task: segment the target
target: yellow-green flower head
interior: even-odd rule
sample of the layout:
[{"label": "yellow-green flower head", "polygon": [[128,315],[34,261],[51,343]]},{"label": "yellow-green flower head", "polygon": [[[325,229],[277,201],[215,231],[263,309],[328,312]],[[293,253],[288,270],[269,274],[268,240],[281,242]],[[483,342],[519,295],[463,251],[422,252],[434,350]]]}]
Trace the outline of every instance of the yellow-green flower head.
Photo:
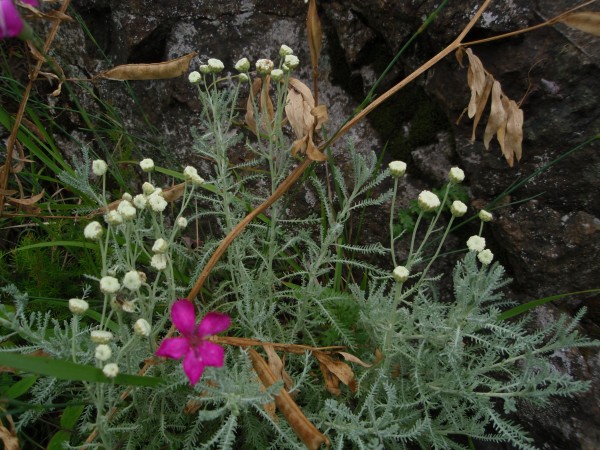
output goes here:
[{"label": "yellow-green flower head", "polygon": [[113,335],[111,332],[102,330],[93,330],[90,334],[91,339],[94,343],[99,344],[106,344],[112,341],[113,339]]},{"label": "yellow-green flower head", "polygon": [[400,178],[401,177],[405,174],[407,166],[405,162],[397,160],[398,161],[394,161],[390,162],[388,166],[390,174],[396,178]]},{"label": "yellow-green flower head", "polygon": [[419,194],[418,199],[418,205],[422,211],[427,212],[433,211],[437,209],[440,205],[440,201],[437,195],[429,191],[425,190]]},{"label": "yellow-green flower head", "polygon": [[467,206],[462,202],[457,200],[452,203],[450,210],[451,208],[451,214],[456,217],[462,217],[467,211]]},{"label": "yellow-green flower head", "polygon": [[393,277],[395,281],[399,283],[403,283],[408,280],[410,273],[408,269],[404,266],[397,266],[393,271]]},{"label": "yellow-green flower head", "polygon": [[270,75],[271,75],[272,80],[276,82],[279,81],[283,79],[284,74],[283,70],[279,69],[275,69],[273,70],[272,70]]},{"label": "yellow-green flower head", "polygon": [[234,67],[238,72],[243,73],[247,73],[250,68],[250,63],[248,59],[244,57],[237,61]]},{"label": "yellow-green flower head", "polygon": [[492,252],[488,249],[487,249],[480,251],[477,256],[480,262],[484,265],[489,265],[492,261],[494,256]]},{"label": "yellow-green flower head", "polygon": [[460,183],[464,180],[465,176],[464,171],[458,167],[454,167],[450,169],[448,176],[449,180],[454,183]]},{"label": "yellow-green flower head", "polygon": [[481,221],[485,222],[489,222],[493,220],[493,215],[489,212],[485,210],[481,209],[478,215]]},{"label": "yellow-green flower head", "polygon": [[208,61],[208,65],[211,73],[219,73],[224,69],[224,65],[222,61],[218,59],[214,58],[210,58]]},{"label": "yellow-green flower head", "polygon": [[288,72],[292,71],[298,67],[300,62],[297,56],[289,54],[284,57],[283,68],[284,71]]},{"label": "yellow-green flower head", "polygon": [[274,68],[274,62],[268,59],[258,59],[255,64],[257,73],[260,75],[264,76],[265,75],[269,75]]},{"label": "yellow-green flower head", "polygon": [[192,84],[197,84],[201,81],[202,77],[202,75],[197,71],[192,71],[188,76],[188,81]]},{"label": "yellow-green flower head", "polygon": [[280,49],[279,50],[279,54],[282,58],[283,57],[290,55],[293,55],[294,52],[293,51],[289,46],[285,45],[281,45]]}]

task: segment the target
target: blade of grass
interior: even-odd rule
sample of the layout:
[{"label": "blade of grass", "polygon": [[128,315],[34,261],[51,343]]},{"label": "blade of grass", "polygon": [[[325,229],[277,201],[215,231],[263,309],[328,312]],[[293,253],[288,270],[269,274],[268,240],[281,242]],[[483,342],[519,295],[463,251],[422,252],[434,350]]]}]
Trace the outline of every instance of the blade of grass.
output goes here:
[{"label": "blade of grass", "polygon": [[596,293],[600,292],[600,288],[596,289],[593,289],[581,291],[577,291],[568,293],[559,294],[535,300],[519,305],[506,311],[499,315],[499,320],[506,320],[529,311],[537,307],[555,300],[557,300],[574,295],[578,295],[592,293]]}]

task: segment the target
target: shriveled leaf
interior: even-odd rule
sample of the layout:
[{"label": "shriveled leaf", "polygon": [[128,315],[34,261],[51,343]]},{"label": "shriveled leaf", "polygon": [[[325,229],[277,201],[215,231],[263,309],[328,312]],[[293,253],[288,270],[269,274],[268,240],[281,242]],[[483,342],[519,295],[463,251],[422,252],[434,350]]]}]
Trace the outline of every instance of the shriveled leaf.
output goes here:
[{"label": "shriveled leaf", "polygon": [[482,115],[484,111],[490,95],[494,81],[494,79],[492,75],[486,72],[486,76],[484,88],[482,94],[479,98],[476,107],[476,112],[473,121],[471,142],[474,142],[475,140],[476,129],[478,125]]},{"label": "shriveled leaf", "polygon": [[562,22],[569,26],[579,30],[596,36],[600,36],[600,12],[596,11],[587,11],[585,12],[574,12],[567,15],[560,20]]},{"label": "shriveled leaf", "polygon": [[373,365],[366,363],[354,355],[351,354],[346,352],[336,352],[339,354],[343,356],[345,360],[356,363],[366,368],[369,368]]},{"label": "shriveled leaf", "polygon": [[270,77],[265,77],[265,82],[261,90],[260,101],[261,125],[264,131],[271,133],[273,129],[274,113],[274,107],[270,97]]},{"label": "shriveled leaf", "polygon": [[315,130],[320,130],[322,126],[323,123],[328,122],[329,118],[326,105],[321,104],[317,106],[311,110],[311,114],[315,117],[316,123]]},{"label": "shriveled leaf", "polygon": [[347,364],[340,361],[335,360],[325,353],[319,352],[314,352],[313,354],[318,360],[325,379],[327,389],[334,395],[339,395],[340,391],[338,386],[340,381],[349,387],[352,392],[356,392],[356,383],[353,371]]},{"label": "shriveled leaf", "polygon": [[257,135],[259,133],[254,115],[254,99],[260,90],[263,81],[259,78],[257,78],[253,81],[250,95],[248,96],[245,117],[245,121],[249,128]]},{"label": "shriveled leaf", "polygon": [[[494,135],[495,135],[500,131],[503,137],[506,124],[507,113],[505,110],[502,100],[503,95],[499,81],[494,81],[491,94],[492,99],[491,102],[491,109],[489,118],[484,133],[483,142],[486,149],[489,149],[489,144]],[[500,145],[503,146],[503,140],[499,139]]]},{"label": "shriveled leaf", "polygon": [[468,108],[468,117],[473,118],[476,113],[480,98],[483,94],[486,82],[486,74],[483,65],[478,57],[474,55],[471,49],[467,47],[466,52],[469,60],[468,79],[468,83],[471,90],[471,97]]},{"label": "shriveled leaf", "polygon": [[293,382],[289,374],[285,371],[283,362],[279,356],[275,351],[272,345],[266,343],[263,347],[268,357],[268,363],[269,367],[278,380],[283,380],[285,388],[288,390],[293,386]]},{"label": "shriveled leaf", "polygon": [[316,125],[316,117],[312,114],[315,104],[313,96],[309,88],[297,79],[292,77],[289,81],[288,96],[288,101],[285,107],[285,111],[288,119],[298,139],[307,135]]},{"label": "shriveled leaf", "polygon": [[327,156],[324,154],[317,148],[312,139],[312,132],[311,130],[307,144],[306,151],[307,157],[314,161],[322,162],[327,160]]},{"label": "shriveled leaf", "polygon": [[194,52],[175,59],[159,63],[141,64],[130,64],[120,65],[105,71],[101,72],[94,77],[120,81],[129,80],[142,80],[165,79],[174,78],[183,74],[189,70],[189,66],[192,59],[198,54]]},{"label": "shriveled leaf", "polygon": [[514,163],[514,157],[518,161],[521,159],[522,151],[523,127],[524,115],[522,110],[518,106],[515,101],[510,100],[509,104],[504,148],[503,153],[509,164],[512,167]]},{"label": "shriveled leaf", "polygon": [[316,72],[318,68],[318,62],[321,50],[322,40],[322,31],[320,19],[317,11],[316,0],[309,0],[309,3],[307,15],[307,29],[308,41],[311,58],[311,63],[313,68],[313,72]]},{"label": "shriveled leaf", "polygon": [[[16,432],[15,426],[13,421],[11,415],[4,415],[2,419],[0,419],[0,439],[3,442],[5,450],[19,450],[20,446],[18,438]],[[3,420],[7,421],[9,425],[8,428],[5,426]]]},{"label": "shriveled leaf", "polygon": [[[251,92],[247,100],[245,119],[246,123],[253,132],[258,136],[261,130],[267,133],[271,133],[273,126],[274,114],[274,107],[269,94],[270,78],[266,77],[263,84],[263,80],[257,77],[253,82]],[[260,131],[256,122],[255,113],[255,106],[257,103],[260,114]]]}]

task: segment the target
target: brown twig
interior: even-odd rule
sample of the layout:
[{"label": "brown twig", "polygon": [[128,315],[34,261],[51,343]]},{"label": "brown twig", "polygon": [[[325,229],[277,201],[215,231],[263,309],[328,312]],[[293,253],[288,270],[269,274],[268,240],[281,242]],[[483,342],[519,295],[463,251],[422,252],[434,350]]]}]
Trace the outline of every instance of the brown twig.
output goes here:
[{"label": "brown twig", "polygon": [[[9,174],[11,170],[13,151],[16,141],[19,128],[23,119],[27,103],[35,80],[40,71],[44,61],[38,60],[23,94],[10,135],[8,139],[6,148],[7,152],[5,163],[0,173],[0,187],[3,191],[7,189]],[[56,18],[43,47],[45,55],[47,54],[56,35],[62,20]],[[4,211],[4,203],[5,195],[0,192],[0,216],[2,216]],[[64,14],[69,5],[71,0],[64,0],[59,12]]]}]

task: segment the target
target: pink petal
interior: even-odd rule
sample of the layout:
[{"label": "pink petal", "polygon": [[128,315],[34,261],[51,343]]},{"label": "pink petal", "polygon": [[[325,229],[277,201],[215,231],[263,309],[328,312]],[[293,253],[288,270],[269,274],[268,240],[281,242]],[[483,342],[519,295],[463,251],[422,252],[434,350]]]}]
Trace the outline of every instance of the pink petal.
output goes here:
[{"label": "pink petal", "polygon": [[229,316],[225,314],[213,312],[209,312],[211,313],[206,314],[199,324],[197,332],[200,337],[203,337],[219,333],[227,329],[231,325],[231,320]]},{"label": "pink petal", "polygon": [[183,362],[183,369],[191,384],[191,385],[195,385],[201,376],[205,365],[202,358],[197,357],[194,351],[189,351],[186,355]]},{"label": "pink petal", "polygon": [[204,365],[209,366],[222,367],[224,359],[224,349],[220,346],[209,341],[203,341],[197,348],[196,353],[200,354],[202,361]]},{"label": "pink petal", "polygon": [[34,7],[38,7],[38,1],[36,0],[20,0],[24,3]]},{"label": "pink petal", "polygon": [[163,340],[160,346],[156,352],[156,355],[170,358],[174,359],[178,359],[182,357],[188,353],[190,348],[188,339],[184,337],[176,337]]},{"label": "pink petal", "polygon": [[16,7],[14,5],[11,0],[0,0],[0,39],[8,37],[14,37],[19,35],[23,28],[23,22]]},{"label": "pink petal", "polygon": [[193,303],[186,299],[179,299],[172,305],[171,314],[172,322],[181,333],[186,336],[191,336],[194,334],[195,326],[195,313]]}]

